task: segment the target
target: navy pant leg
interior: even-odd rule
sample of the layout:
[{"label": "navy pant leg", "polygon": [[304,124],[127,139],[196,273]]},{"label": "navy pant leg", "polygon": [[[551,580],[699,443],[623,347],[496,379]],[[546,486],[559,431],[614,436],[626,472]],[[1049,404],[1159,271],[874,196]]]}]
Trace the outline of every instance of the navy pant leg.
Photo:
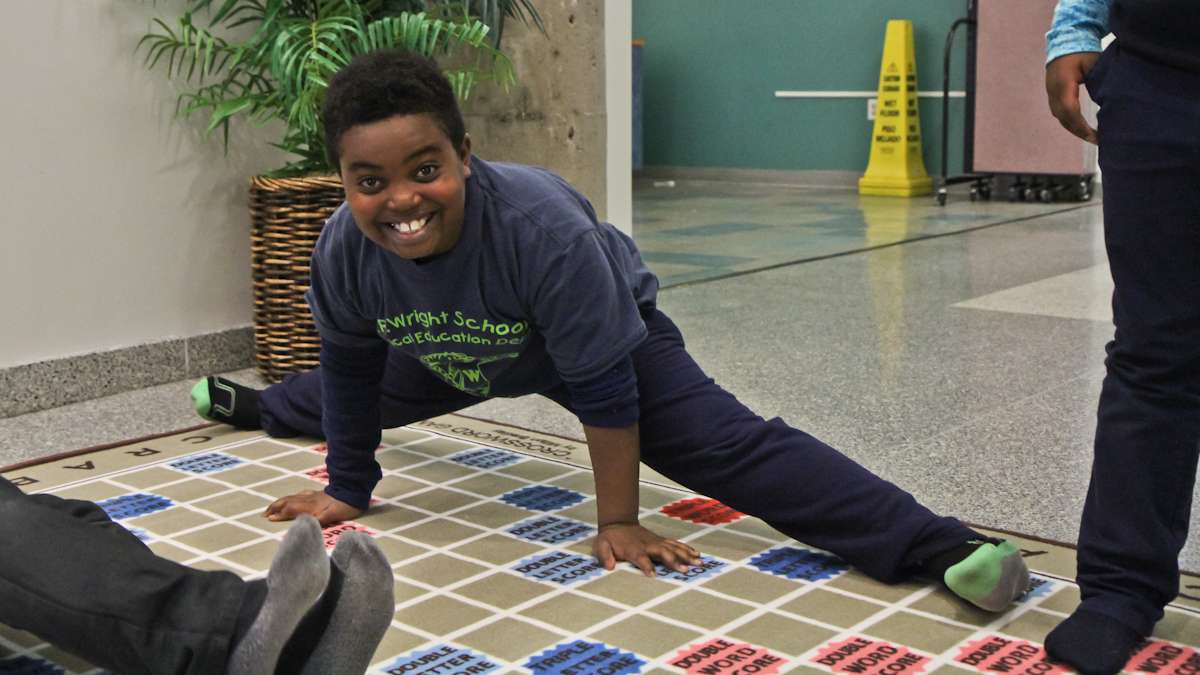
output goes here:
[{"label": "navy pant leg", "polygon": [[1084,607],[1109,615],[1147,635],[1163,613],[1161,608],[1179,592],[1178,555],[1186,539],[1200,444],[1200,75],[1147,62],[1112,45],[1087,79],[1093,98],[1100,103],[1099,124],[1100,164],[1103,172],[1105,240],[1115,288],[1113,300],[1115,335],[1107,347],[1106,374],[1099,403],[1093,469],[1080,530],[1078,572]]},{"label": "navy pant leg", "polygon": [[650,336],[632,353],[638,379],[642,460],[662,474],[695,491],[718,500],[735,509],[757,517],[796,540],[832,552],[875,578],[890,582],[899,580],[925,559],[978,536],[955,519],[936,516],[906,492],[879,477],[811,435],[790,427],[778,418],[765,421],[708,378],[685,349],[681,334],[667,316],[657,311],[646,318]]},{"label": "navy pant leg", "polygon": [[[936,516],[906,492],[880,478],[822,442],[775,419],[768,423],[710,380],[686,352],[680,332],[664,314],[655,311],[646,318],[650,336],[632,353],[638,378],[642,461],[679,483],[765,521],[795,539],[835,553],[872,576],[887,581],[899,580],[923,560],[978,535],[954,519]],[[393,352],[382,385],[381,413],[384,427],[398,426],[461,409],[481,400],[445,384],[415,360]],[[300,434],[320,437],[320,368],[290,377],[263,392],[260,402],[264,427],[273,437]],[[565,387],[558,387],[543,394],[570,409]]]},{"label": "navy pant leg", "polygon": [[45,495],[28,496],[0,477],[0,622],[32,633],[54,645],[102,667],[127,675],[206,675],[224,671],[239,610],[245,594],[245,583],[233,573],[200,571],[158,557],[136,537],[108,519],[103,510],[93,504]]},{"label": "navy pant leg", "polygon": [[[456,411],[484,400],[458,390],[441,380],[418,361],[392,349],[388,355],[386,370],[381,385],[381,424],[383,428],[393,428]],[[262,391],[259,401],[263,428],[272,437],[285,437],[303,435],[318,438],[324,437],[321,425],[321,371],[319,367],[306,372],[289,375],[283,381]]]}]

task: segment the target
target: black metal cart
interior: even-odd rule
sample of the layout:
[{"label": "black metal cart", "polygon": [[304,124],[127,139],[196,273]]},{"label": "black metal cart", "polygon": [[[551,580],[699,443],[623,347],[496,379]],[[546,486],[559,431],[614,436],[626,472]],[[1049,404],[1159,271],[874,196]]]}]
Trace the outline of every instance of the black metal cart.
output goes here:
[{"label": "black metal cart", "polygon": [[[1052,12],[1054,0],[966,0],[967,16],[958,19],[951,25],[946,38],[943,59],[940,174],[936,182],[935,199],[939,205],[945,205],[949,197],[949,185],[970,183],[969,196],[972,201],[992,199],[993,194],[1004,195],[1010,201],[1036,201],[1046,203],[1069,200],[1086,201],[1092,197],[1094,172],[1069,173],[1039,172],[1033,162],[1027,171],[981,171],[976,165],[975,151],[977,87],[977,53],[981,2],[1007,2],[1005,8],[1009,13],[1027,10],[1044,13],[1046,2]],[[950,79],[951,60],[955,36],[960,28],[966,28],[966,57],[963,156],[964,174],[950,175],[948,166]],[[1023,114],[1047,115],[1044,104],[1036,111],[1022,111]],[[1019,127],[1019,120],[1013,123]]]}]

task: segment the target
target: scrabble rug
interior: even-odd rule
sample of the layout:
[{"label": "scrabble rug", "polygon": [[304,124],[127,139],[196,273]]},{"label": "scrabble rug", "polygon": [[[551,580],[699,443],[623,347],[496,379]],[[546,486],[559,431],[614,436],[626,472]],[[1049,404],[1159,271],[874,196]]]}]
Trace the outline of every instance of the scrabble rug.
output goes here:
[{"label": "scrabble rug", "polygon": [[[451,414],[385,433],[377,458],[385,471],[372,507],[362,518],[325,529],[329,548],[348,530],[364,531],[376,539],[393,564],[396,579],[394,619],[372,662],[371,675],[438,675],[510,673],[565,675],[656,673],[721,675],[813,672],[864,675],[999,673],[1044,675],[1067,671],[1045,660],[1041,644],[1047,632],[1079,603],[1072,548],[1009,533],[1035,572],[1029,593],[1003,615],[978,612],[929,583],[879,584],[826,553],[811,549],[719,503],[700,497],[645,469],[641,485],[641,522],[660,534],[686,541],[702,551],[702,563],[684,574],[660,568],[657,578],[646,578],[627,565],[606,573],[589,554],[595,519],[593,480],[583,443]],[[272,499],[304,489],[320,489],[326,480],[322,445],[310,439],[276,439],[223,426],[211,426],[5,470],[2,474],[25,490],[94,501],[162,556],[202,569],[226,569],[248,578],[263,577],[287,523],[270,523],[260,515]],[[1184,575],[1179,598],[1127,667],[1132,672],[1192,675],[1200,672],[1200,576]],[[0,626],[0,674],[97,673],[92,666],[29,635]]]}]

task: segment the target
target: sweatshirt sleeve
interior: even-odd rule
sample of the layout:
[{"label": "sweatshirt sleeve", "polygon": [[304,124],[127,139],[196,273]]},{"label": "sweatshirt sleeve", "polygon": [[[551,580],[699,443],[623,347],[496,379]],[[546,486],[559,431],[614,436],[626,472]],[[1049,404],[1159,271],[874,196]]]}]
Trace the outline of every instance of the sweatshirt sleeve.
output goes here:
[{"label": "sweatshirt sleeve", "polygon": [[321,339],[349,347],[366,347],[382,341],[376,332],[375,322],[366,317],[360,306],[356,273],[363,263],[355,258],[354,247],[346,242],[345,228],[355,226],[344,221],[351,216],[340,209],[327,223],[318,240],[312,255],[310,270],[310,286],[305,296]]},{"label": "sweatshirt sleeve", "polygon": [[380,386],[386,362],[387,344],[378,339],[374,346],[350,347],[323,339],[320,351],[322,408],[322,427],[328,448],[326,462],[329,478],[326,494],[359,509],[367,509],[373,489],[382,478],[381,468],[374,456],[381,439]]},{"label": "sweatshirt sleeve", "polygon": [[381,439],[380,387],[386,363],[388,345],[375,333],[375,323],[364,315],[359,305],[355,274],[358,269],[339,229],[348,226],[335,214],[319,238],[312,260],[310,288],[306,296],[321,338],[319,361],[321,368],[322,426],[328,449],[326,460],[329,478],[325,493],[358,509],[367,509],[372,491],[383,475],[374,453]]},{"label": "sweatshirt sleeve", "polygon": [[624,262],[609,251],[596,231],[587,231],[552,253],[540,257],[545,261],[533,299],[532,313],[537,329],[545,338],[547,351],[567,389],[576,412],[584,424],[613,427],[627,426],[637,420],[637,386],[630,352],[646,337],[646,328],[630,285],[629,273]]},{"label": "sweatshirt sleeve", "polygon": [[600,427],[627,427],[637,422],[639,418],[637,380],[632,358],[628,354],[610,369],[591,379],[565,383],[573,406],[580,422],[586,425]]}]

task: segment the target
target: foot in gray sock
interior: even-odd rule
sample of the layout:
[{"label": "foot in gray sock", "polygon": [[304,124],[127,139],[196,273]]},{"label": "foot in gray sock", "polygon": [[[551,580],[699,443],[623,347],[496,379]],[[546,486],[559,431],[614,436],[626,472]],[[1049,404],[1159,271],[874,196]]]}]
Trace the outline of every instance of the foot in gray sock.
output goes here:
[{"label": "foot in gray sock", "polygon": [[358,531],[342,534],[332,555],[333,564],[342,578],[330,619],[311,656],[303,667],[302,675],[362,675],[368,668],[375,651],[391,622],[394,611],[394,579],[392,569],[385,555],[372,538]]},{"label": "foot in gray sock", "polygon": [[319,598],[327,586],[330,575],[330,563],[326,554],[320,525],[313,517],[305,515],[300,517],[287,533],[275,554],[267,578],[267,594],[262,607],[248,630],[232,651],[226,669],[227,675],[260,675],[273,672],[280,653],[302,619]]}]

